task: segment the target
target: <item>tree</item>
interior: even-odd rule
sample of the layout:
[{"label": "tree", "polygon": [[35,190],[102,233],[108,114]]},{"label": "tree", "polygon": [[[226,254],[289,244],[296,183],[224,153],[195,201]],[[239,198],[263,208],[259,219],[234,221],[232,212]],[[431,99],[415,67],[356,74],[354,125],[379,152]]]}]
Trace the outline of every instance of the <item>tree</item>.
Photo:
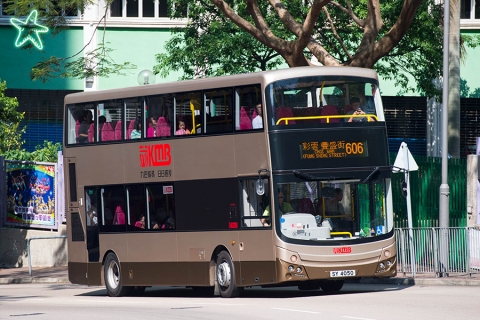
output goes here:
[{"label": "tree", "polygon": [[45,140],[43,146],[37,146],[35,151],[30,153],[21,148],[24,142],[21,135],[25,132],[26,127],[19,128],[25,114],[16,110],[19,104],[15,97],[9,97],[5,96],[6,85],[6,81],[2,82],[0,80],[0,155],[9,160],[34,161],[43,162],[56,162],[57,158],[58,152],[62,147],[60,143],[53,143]]},{"label": "tree", "polygon": [[[156,72],[165,75],[171,70],[184,70],[186,77],[192,77],[196,74],[188,69],[194,65],[201,70],[208,70],[205,75],[218,75],[228,70],[232,73],[241,73],[245,68],[261,70],[259,59],[242,59],[241,54],[252,57],[254,52],[276,52],[291,67],[313,65],[315,60],[326,66],[349,66],[373,68],[386,79],[394,79],[402,89],[429,94],[436,92],[431,81],[442,73],[442,10],[434,1],[406,0],[402,2],[394,0],[367,0],[349,1],[315,0],[311,1],[297,0],[259,2],[255,0],[210,0],[189,1],[179,0],[179,6],[189,5],[189,23],[186,29],[176,31],[176,35],[166,46],[168,54],[157,55]],[[273,66],[278,66],[278,58],[272,55],[271,61]],[[239,50],[238,43],[245,44],[246,50]],[[232,61],[237,62],[238,71],[231,67]],[[412,77],[416,80],[418,88],[411,82]],[[194,55],[196,49],[205,54]],[[217,43],[211,39],[222,39]]]},{"label": "tree", "polygon": [[26,128],[19,129],[20,123],[24,116],[24,113],[17,111],[18,103],[17,99],[15,98],[5,96],[6,85],[6,81],[0,82],[0,154],[3,155],[10,151],[21,149],[20,148],[23,143],[22,135]]}]

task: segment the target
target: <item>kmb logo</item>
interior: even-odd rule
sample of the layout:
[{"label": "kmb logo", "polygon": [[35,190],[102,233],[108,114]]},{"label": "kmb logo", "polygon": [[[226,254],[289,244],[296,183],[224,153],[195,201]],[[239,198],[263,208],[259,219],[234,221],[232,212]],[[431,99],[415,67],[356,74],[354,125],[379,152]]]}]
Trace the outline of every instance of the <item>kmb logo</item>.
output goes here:
[{"label": "kmb logo", "polygon": [[351,247],[340,247],[336,248],[333,248],[333,253],[336,254],[344,254],[351,253],[352,251]]},{"label": "kmb logo", "polygon": [[170,154],[171,149],[169,144],[158,144],[154,145],[139,146],[139,150],[140,162],[140,167],[165,166],[169,166],[171,163],[171,152]]}]

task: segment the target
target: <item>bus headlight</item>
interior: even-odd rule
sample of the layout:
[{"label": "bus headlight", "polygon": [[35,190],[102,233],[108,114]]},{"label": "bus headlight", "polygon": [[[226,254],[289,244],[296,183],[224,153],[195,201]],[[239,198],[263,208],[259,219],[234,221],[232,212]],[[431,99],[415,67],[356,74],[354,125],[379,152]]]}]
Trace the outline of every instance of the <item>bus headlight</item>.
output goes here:
[{"label": "bus headlight", "polygon": [[293,272],[294,268],[294,266],[290,265],[289,267],[288,265],[288,270],[289,272]]},{"label": "bus headlight", "polygon": [[385,265],[382,261],[379,265],[380,269],[384,270],[385,269]]},{"label": "bus headlight", "polygon": [[390,260],[387,260],[386,263],[387,267],[390,267],[391,265],[392,264]]},{"label": "bus headlight", "polygon": [[297,273],[301,273],[302,272],[302,268],[301,267],[297,267],[296,270]]}]

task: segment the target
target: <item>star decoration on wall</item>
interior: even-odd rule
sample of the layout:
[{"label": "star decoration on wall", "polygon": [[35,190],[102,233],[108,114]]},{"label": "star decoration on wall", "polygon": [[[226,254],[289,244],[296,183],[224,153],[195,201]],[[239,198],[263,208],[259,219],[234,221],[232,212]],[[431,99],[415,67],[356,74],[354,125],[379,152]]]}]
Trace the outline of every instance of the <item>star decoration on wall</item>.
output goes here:
[{"label": "star decoration on wall", "polygon": [[20,47],[29,41],[40,50],[44,48],[39,34],[48,32],[48,28],[37,23],[37,19],[38,13],[34,9],[24,21],[14,18],[13,17],[10,21],[13,26],[18,29],[19,32],[15,44],[16,47]]}]

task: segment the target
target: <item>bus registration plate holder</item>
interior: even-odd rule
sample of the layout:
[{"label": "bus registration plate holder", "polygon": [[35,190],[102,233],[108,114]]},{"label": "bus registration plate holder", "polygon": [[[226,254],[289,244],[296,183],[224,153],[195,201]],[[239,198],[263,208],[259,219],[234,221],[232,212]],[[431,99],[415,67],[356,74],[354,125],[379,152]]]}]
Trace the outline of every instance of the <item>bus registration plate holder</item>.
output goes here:
[{"label": "bus registration plate holder", "polygon": [[350,277],[355,276],[356,273],[355,270],[339,270],[337,271],[330,271],[330,277]]}]

